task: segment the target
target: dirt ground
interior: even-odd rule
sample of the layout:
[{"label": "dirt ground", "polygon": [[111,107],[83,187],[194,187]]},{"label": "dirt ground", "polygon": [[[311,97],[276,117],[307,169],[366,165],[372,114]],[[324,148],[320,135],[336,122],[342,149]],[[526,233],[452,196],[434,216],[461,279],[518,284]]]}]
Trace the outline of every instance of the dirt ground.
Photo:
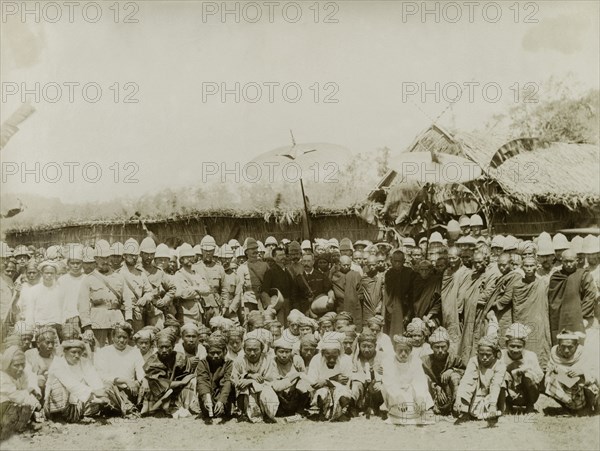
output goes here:
[{"label": "dirt ground", "polygon": [[[0,450],[48,450],[177,449],[222,450],[254,449],[267,450],[303,449],[325,449],[332,450],[365,449],[514,450],[552,450],[557,449],[600,450],[600,416],[586,417],[573,417],[565,414],[553,400],[541,394],[536,406],[538,413],[523,415],[509,415],[502,417],[496,427],[488,428],[486,422],[471,422],[454,427],[452,417],[441,417],[433,424],[425,426],[387,425],[379,418],[358,417],[342,423],[322,423],[305,420],[293,423],[263,424],[238,423],[235,419],[223,424],[207,425],[200,419],[148,418],[129,420],[115,418],[88,424],[70,424],[46,423],[40,431],[23,433],[0,443]],[[600,373],[600,328],[596,323],[588,332],[584,356],[596,373]],[[545,415],[544,410],[550,408],[550,415]]]},{"label": "dirt ground", "polygon": [[199,419],[170,419],[146,418],[135,420],[114,419],[90,424],[67,425],[49,422],[39,432],[28,432],[12,437],[0,445],[2,450],[43,450],[47,449],[76,450],[143,449],[222,449],[226,450],[249,449],[340,449],[475,449],[480,450],[515,449],[532,450],[567,449],[600,450],[600,416],[575,418],[555,412],[546,416],[541,410],[546,407],[557,410],[557,404],[543,395],[536,406],[541,412],[528,415],[509,415],[501,418],[496,428],[488,428],[486,422],[471,422],[455,427],[449,419],[440,419],[434,424],[423,426],[388,425],[378,418],[354,418],[344,423],[321,423],[305,420],[293,423],[271,424],[257,424],[239,423],[235,420],[222,424],[207,425]]}]

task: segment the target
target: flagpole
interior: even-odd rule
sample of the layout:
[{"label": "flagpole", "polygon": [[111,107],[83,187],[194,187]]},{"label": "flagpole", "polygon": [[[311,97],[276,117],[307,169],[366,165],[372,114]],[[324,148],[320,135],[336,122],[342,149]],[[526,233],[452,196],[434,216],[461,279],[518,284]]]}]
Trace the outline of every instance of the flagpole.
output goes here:
[{"label": "flagpole", "polygon": [[[306,225],[308,233],[308,239],[312,244],[312,233],[310,224],[308,207],[303,183],[302,172],[300,175],[300,181],[301,191],[303,203],[304,212],[306,220]],[[292,131],[290,128],[290,132],[292,143],[292,147],[296,146],[296,142]],[[291,151],[289,155],[293,157],[291,158],[295,161],[295,157]]]}]

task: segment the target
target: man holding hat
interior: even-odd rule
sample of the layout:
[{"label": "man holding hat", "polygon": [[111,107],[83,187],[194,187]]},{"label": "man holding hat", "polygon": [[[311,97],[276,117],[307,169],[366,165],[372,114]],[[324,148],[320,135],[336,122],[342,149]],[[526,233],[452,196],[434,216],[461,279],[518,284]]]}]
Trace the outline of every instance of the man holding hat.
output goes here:
[{"label": "man holding hat", "polygon": [[258,242],[253,238],[250,237],[246,239],[246,246],[245,253],[247,261],[239,266],[237,272],[239,282],[240,280],[241,298],[242,305],[246,316],[249,311],[263,311],[270,303],[270,297],[262,290],[265,274],[269,268],[268,263],[258,260]]},{"label": "man holding hat", "polygon": [[146,312],[145,324],[161,328],[163,327],[166,315],[170,313],[174,315],[176,312],[173,304],[176,294],[177,288],[171,277],[153,263],[155,258],[162,259],[166,263],[170,258],[170,254],[166,245],[162,245],[159,250],[151,237],[147,237],[140,243],[140,254],[142,265],[141,270],[146,276],[152,288],[153,294],[151,304]]},{"label": "man holding hat", "polygon": [[291,309],[292,298],[297,290],[294,278],[285,265],[286,255],[285,249],[281,247],[277,247],[272,250],[273,263],[265,273],[262,287],[263,293],[266,293],[269,297],[273,290],[278,290],[282,295],[284,300],[282,305],[277,312],[277,317],[283,325]]},{"label": "man holding hat", "polygon": [[95,253],[96,269],[91,273],[85,276],[82,282],[78,302],[78,307],[84,339],[89,341],[95,338],[98,348],[109,344],[110,334],[115,324],[126,320],[132,321],[132,306],[130,297],[125,298],[123,294],[125,282],[122,275],[114,271],[110,264],[109,258],[110,254],[110,244],[105,240],[98,240],[95,246]]},{"label": "man holding hat", "polygon": [[123,257],[124,262],[119,271],[125,281],[123,295],[126,300],[132,304],[133,308],[132,314],[133,318],[132,325],[135,333],[145,326],[145,318],[150,307],[154,296],[154,292],[146,275],[140,269],[137,265],[140,251],[139,245],[135,239],[130,238],[124,242]]}]

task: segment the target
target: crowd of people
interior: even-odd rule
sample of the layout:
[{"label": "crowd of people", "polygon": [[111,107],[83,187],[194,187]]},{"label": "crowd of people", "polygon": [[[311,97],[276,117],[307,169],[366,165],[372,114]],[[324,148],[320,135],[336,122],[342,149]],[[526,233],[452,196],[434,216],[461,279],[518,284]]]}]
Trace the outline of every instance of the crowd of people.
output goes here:
[{"label": "crowd of people", "polygon": [[397,243],[323,239],[297,241],[267,237],[264,244],[252,237],[219,245],[212,236],[205,236],[197,246],[185,242],[173,250],[150,233],[139,244],[133,237],[122,243],[97,240],[92,247],[79,244],[54,245],[47,248],[0,243],[2,353],[0,415],[3,436],[48,421],[88,422],[98,415],[198,417],[211,424],[217,418],[253,422],[274,422],[308,417],[318,421],[341,421],[360,415],[380,417],[392,424],[428,424],[445,415],[457,424],[472,420],[485,420],[493,426],[504,412],[532,412],[541,393],[556,400],[566,411],[579,415],[597,414],[600,407],[598,368],[585,352],[591,340],[598,341],[597,320],[600,297],[600,238],[590,235],[569,240],[564,235],[543,233],[531,240],[485,235],[480,216],[450,221],[444,230],[416,240],[407,236]]}]

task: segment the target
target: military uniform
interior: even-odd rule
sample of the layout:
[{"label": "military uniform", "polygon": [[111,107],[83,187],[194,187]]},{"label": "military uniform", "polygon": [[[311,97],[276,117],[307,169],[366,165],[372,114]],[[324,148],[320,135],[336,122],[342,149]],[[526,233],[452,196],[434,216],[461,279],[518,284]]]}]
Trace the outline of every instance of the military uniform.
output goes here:
[{"label": "military uniform", "polygon": [[177,291],[176,286],[171,276],[167,274],[161,269],[151,265],[149,268],[141,268],[148,279],[153,291],[153,297],[150,305],[146,312],[146,317],[145,321],[146,325],[150,325],[162,328],[164,324],[164,319],[167,314],[176,314],[174,303],[175,296]]},{"label": "military uniform", "polygon": [[196,271],[196,273],[201,274],[208,283],[212,292],[206,296],[202,296],[204,303],[204,319],[207,324],[213,316],[219,316],[222,305],[221,295],[224,286],[225,274],[223,266],[215,262],[210,266],[206,265],[202,260],[191,267]]},{"label": "military uniform", "polygon": [[102,274],[97,269],[85,276],[81,286],[78,302],[78,307],[82,328],[92,327],[98,346],[102,347],[108,343],[111,331],[115,323],[132,320],[132,308],[131,297],[123,297],[124,280],[122,275],[112,271],[107,274]]},{"label": "military uniform", "polygon": [[128,267],[125,263],[118,272],[124,277],[124,287],[123,296],[132,306],[132,315],[134,332],[136,332],[144,327],[144,320],[148,309],[149,311],[154,294],[152,287],[145,273],[141,271],[139,267]]},{"label": "military uniform", "polygon": [[189,271],[182,267],[174,275],[174,281],[177,288],[177,316],[179,320],[184,323],[188,323],[193,321],[202,322],[202,316],[204,312],[201,302],[202,298],[200,294],[205,295],[211,293],[211,288],[204,277],[194,271]]}]

